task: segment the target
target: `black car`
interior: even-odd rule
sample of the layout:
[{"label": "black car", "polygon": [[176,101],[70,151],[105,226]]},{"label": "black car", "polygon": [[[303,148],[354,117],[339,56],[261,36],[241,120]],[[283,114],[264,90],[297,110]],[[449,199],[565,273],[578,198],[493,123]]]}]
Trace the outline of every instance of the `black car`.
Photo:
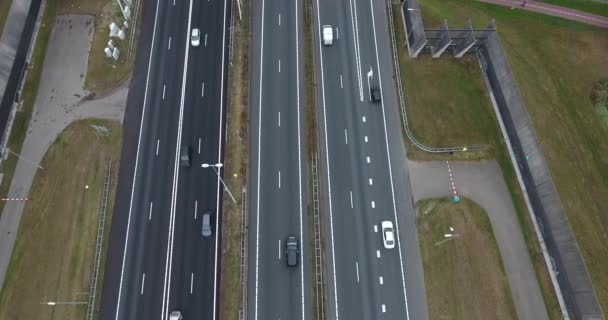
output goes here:
[{"label": "black car", "polygon": [[295,267],[298,265],[299,257],[299,247],[297,238],[294,236],[289,236],[286,241],[285,248],[286,263],[288,267]]},{"label": "black car", "polygon": [[371,88],[370,90],[371,100],[372,102],[377,104],[381,102],[381,92],[379,88]]}]

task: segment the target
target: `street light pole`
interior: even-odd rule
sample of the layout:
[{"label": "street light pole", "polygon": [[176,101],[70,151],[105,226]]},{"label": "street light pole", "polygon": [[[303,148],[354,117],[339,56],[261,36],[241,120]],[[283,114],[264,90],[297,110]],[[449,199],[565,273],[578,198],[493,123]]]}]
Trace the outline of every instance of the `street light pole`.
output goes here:
[{"label": "street light pole", "polygon": [[221,177],[218,170],[215,169],[223,167],[223,164],[221,163],[214,164],[212,165],[205,163],[204,163],[200,166],[203,168],[207,168],[211,167],[213,170],[217,175],[222,184],[230,196],[232,200],[236,205],[237,203],[229,188],[227,186]]}]

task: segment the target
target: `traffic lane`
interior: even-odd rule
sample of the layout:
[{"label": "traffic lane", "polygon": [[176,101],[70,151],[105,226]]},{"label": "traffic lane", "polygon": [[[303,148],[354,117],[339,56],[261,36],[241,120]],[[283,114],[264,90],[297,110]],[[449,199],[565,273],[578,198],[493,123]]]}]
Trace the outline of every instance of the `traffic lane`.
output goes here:
[{"label": "traffic lane", "polygon": [[[383,301],[383,294],[376,285],[378,277],[376,256],[383,248],[376,245],[378,241],[378,234],[374,232],[374,225],[378,225],[383,209],[382,198],[373,196],[369,189],[375,187],[370,185],[367,166],[373,165],[367,163],[365,148],[362,144],[363,136],[359,137],[356,128],[351,128],[350,140],[347,145],[339,129],[328,134],[328,146],[334,155],[330,155],[330,167],[332,178],[332,193],[334,233],[334,242],[337,272],[336,277],[338,291],[339,317],[346,319],[368,319],[380,316],[381,305]],[[332,118],[330,113],[328,120],[339,128],[343,122],[338,117]],[[347,270],[356,270],[355,276]],[[355,119],[361,119],[354,114]]]},{"label": "traffic lane", "polygon": [[[155,45],[158,50],[155,61],[151,68],[146,117],[143,130],[141,145],[141,164],[138,170],[138,180],[133,201],[131,238],[133,242],[129,244],[130,253],[126,255],[125,270],[125,302],[130,315],[139,317],[145,315],[159,315],[160,311],[155,308],[160,300],[159,286],[165,269],[154,267],[161,265],[163,249],[159,252],[158,248],[166,248],[166,239],[155,236],[168,224],[168,216],[163,213],[170,211],[170,183],[159,183],[159,181],[172,181],[172,173],[165,169],[173,164],[173,151],[175,133],[168,129],[177,121],[175,113],[166,111],[166,106],[179,102],[179,88],[166,88],[166,82],[172,83],[170,77],[176,77],[177,70],[181,70],[179,60],[174,56],[181,54],[180,50],[169,51],[166,46],[171,31],[164,27],[170,24],[170,19],[163,19],[157,34],[159,40]],[[153,90],[149,88],[162,88],[162,90]],[[147,273],[147,287],[144,279]]]},{"label": "traffic lane", "polygon": [[216,198],[217,189],[213,186],[209,187],[205,181],[214,182],[218,179],[210,175],[208,171],[194,166],[190,168],[184,168],[180,175],[179,191],[176,215],[171,289],[169,300],[169,310],[181,310],[184,316],[200,319],[213,319],[215,244],[217,230],[213,226],[212,237],[202,238],[202,217],[205,212],[211,210],[212,221],[216,220],[215,207],[215,200],[212,207],[201,204]]},{"label": "traffic lane", "polygon": [[373,21],[375,28],[374,42],[377,69],[379,74],[377,78],[381,80],[384,118],[385,140],[388,145],[386,151],[391,153],[389,167],[392,173],[396,211],[394,218],[400,252],[399,261],[402,265],[401,272],[405,274],[403,281],[403,294],[408,312],[411,319],[428,319],[426,296],[422,264],[416,226],[416,214],[412,198],[411,185],[409,179],[409,173],[407,165],[399,109],[395,85],[394,72],[391,62],[390,36],[388,30],[387,11],[383,2],[371,2],[372,6]]},{"label": "traffic lane", "polygon": [[[361,162],[367,162],[367,156],[372,161],[379,161],[379,163],[386,163],[386,152],[381,149],[383,137],[380,135],[371,133],[378,132],[383,132],[382,128],[368,128],[370,133],[366,134],[357,134],[358,129],[365,126],[366,124],[372,123],[371,127],[376,123],[374,115],[378,115],[380,108],[367,102],[354,105],[352,112],[349,109],[348,114],[353,114],[355,118],[344,132],[346,137],[348,130],[348,136],[351,137],[352,144],[360,143],[369,144],[365,140],[372,142],[372,145],[377,146],[375,151],[366,152],[365,159]],[[373,201],[377,209],[382,212],[392,212],[392,201],[391,197],[386,197],[387,191],[390,195],[390,185],[387,183],[388,179],[374,178],[375,176],[384,177],[388,177],[388,171],[377,173],[368,172],[365,181],[365,185],[376,182],[374,187],[370,186],[371,199],[379,199],[384,198],[384,200],[372,200],[366,201],[366,205],[371,206],[371,201]],[[330,78],[334,75],[340,72],[340,70],[330,70],[337,64],[332,62],[332,55],[327,53],[326,60],[329,67],[325,67],[324,73]],[[335,125],[333,128],[335,132],[328,136],[340,136],[341,125]],[[340,119],[342,111],[338,108],[333,108],[330,110],[337,112],[335,119]],[[390,215],[379,215],[378,220],[391,220]],[[379,190],[383,190],[377,195],[373,195],[372,190]],[[347,41],[348,32],[344,33],[343,41]],[[340,101],[333,103],[330,101],[330,105],[339,105]],[[386,204],[391,204],[386,208],[380,208]],[[336,121],[330,120],[329,123],[336,124]],[[355,94],[347,95],[347,97],[357,96]],[[380,157],[372,156],[376,154],[383,155]],[[331,92],[328,96],[328,100],[331,100]],[[333,176],[337,176],[335,172],[331,172]],[[334,45],[342,44],[342,42],[338,42]],[[338,146],[341,141],[337,141]],[[365,129],[360,130],[365,132]],[[376,139],[381,137],[382,139]]]},{"label": "traffic lane", "polygon": [[[266,108],[269,112],[263,127],[264,140],[262,144],[260,195],[260,209],[259,217],[260,221],[259,240],[259,280],[258,319],[269,319],[273,318],[294,319],[301,318],[302,307],[301,286],[300,282],[302,269],[306,267],[306,260],[300,259],[300,266],[292,269],[286,266],[284,254],[286,238],[291,235],[297,236],[301,244],[307,243],[306,238],[302,239],[299,234],[300,226],[299,197],[301,190],[298,177],[298,153],[293,147],[298,145],[294,140],[297,133],[293,124],[294,117],[287,112],[288,108],[283,109],[283,118],[281,127],[278,126],[278,118],[272,116],[277,114],[282,103],[276,102],[266,104]],[[287,96],[284,92],[277,89],[276,93]],[[301,252],[301,257],[307,258],[306,252]]]},{"label": "traffic lane", "polygon": [[247,287],[248,297],[248,319],[254,319],[257,314],[256,304],[258,301],[258,289],[259,251],[258,243],[259,235],[259,222],[257,218],[259,213],[258,206],[259,202],[258,191],[259,173],[259,157],[261,157],[261,118],[262,108],[260,100],[261,94],[261,87],[263,83],[263,75],[261,71],[262,66],[261,62],[264,19],[263,14],[264,0],[253,2],[251,8],[251,26],[252,30],[250,55],[252,63],[250,64],[251,72],[250,82],[251,88],[250,97],[251,113],[250,111],[251,137],[249,141],[249,148],[251,155],[250,160],[249,181],[251,181],[248,192],[249,221],[248,234],[248,256],[251,262],[247,277],[250,281]]},{"label": "traffic lane", "polygon": [[[285,240],[290,235],[295,235],[299,240],[301,245],[307,243],[307,238],[300,235],[300,195],[302,191],[300,180],[299,154],[298,150],[297,111],[295,83],[287,80],[282,76],[278,76],[278,63],[264,74],[270,74],[273,68],[276,75],[273,80],[269,75],[268,86],[263,90],[265,99],[263,103],[265,114],[262,126],[262,148],[260,176],[260,228],[259,284],[258,319],[269,319],[278,316],[289,319],[302,318],[302,293],[301,274],[306,266],[306,260],[301,259],[299,268],[291,270],[286,267],[283,255]],[[301,258],[308,256],[301,249]],[[286,74],[292,73],[288,70],[282,70]],[[298,282],[298,286],[292,285]],[[291,83],[294,85],[284,86]]]},{"label": "traffic lane", "polygon": [[[221,74],[211,74],[213,57],[222,57],[214,52],[222,50],[215,40],[214,47],[204,47],[204,42],[198,47],[191,47],[187,79],[181,147],[190,148],[191,168],[180,168],[180,180],[178,190],[175,234],[186,233],[180,238],[176,238],[173,246],[183,253],[173,257],[174,271],[172,277],[178,280],[176,287],[172,287],[170,303],[189,315],[209,319],[213,319],[216,276],[215,272],[216,258],[215,245],[218,235],[215,221],[220,222],[221,213],[218,204],[219,180],[213,168],[201,168],[202,163],[214,164],[218,162],[220,148],[219,141],[222,116],[221,93],[203,86],[204,78],[214,80],[209,82],[221,83]],[[214,233],[211,238],[207,238],[199,248],[190,245],[201,241],[202,215],[208,210],[212,211]],[[183,246],[187,251],[182,251]],[[182,212],[188,212],[182,216]]]},{"label": "traffic lane", "polygon": [[294,270],[287,269],[283,256],[285,240],[288,235],[296,235],[301,243],[307,243],[307,238],[302,236],[302,211],[301,158],[303,154],[299,129],[302,125],[297,113],[302,113],[298,101],[298,65],[301,61],[295,40],[301,41],[301,36],[296,31],[296,23],[301,23],[301,17],[295,17],[295,5],[279,3],[267,6],[265,14],[265,40],[263,49],[270,53],[263,56],[260,71],[264,72],[264,82],[262,86],[262,116],[261,133],[260,168],[259,205],[259,230],[256,231],[259,238],[258,277],[257,281],[259,289],[255,315],[260,319],[266,319],[278,317],[295,319],[303,317],[305,301],[302,282],[307,252],[301,252],[300,266]]}]

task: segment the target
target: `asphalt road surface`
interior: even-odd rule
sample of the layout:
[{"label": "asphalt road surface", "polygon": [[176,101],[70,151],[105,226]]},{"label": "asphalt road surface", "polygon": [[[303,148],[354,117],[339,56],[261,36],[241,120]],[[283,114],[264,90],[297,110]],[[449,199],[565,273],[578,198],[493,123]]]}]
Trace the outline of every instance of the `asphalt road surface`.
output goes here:
[{"label": "asphalt road surface", "polygon": [[[427,319],[423,274],[415,224],[415,218],[400,123],[396,92],[394,84],[385,2],[366,0],[321,1],[314,1],[318,98],[324,181],[326,222],[326,237],[329,302],[329,319]],[[397,246],[393,249],[385,249],[382,242],[381,221],[392,221],[397,232]],[[334,33],[334,43],[330,46],[321,46],[321,29],[322,25],[332,25]],[[370,101],[370,87],[381,88],[382,103],[374,104]]]},{"label": "asphalt road surface", "polygon": [[[309,319],[309,287],[308,274],[310,270],[307,253],[308,243],[305,219],[306,202],[305,143],[303,133],[303,115],[302,1],[262,0],[253,2],[252,22],[251,83],[250,177],[249,208],[249,231],[248,320]],[[287,267],[284,252],[286,238],[292,235],[299,239],[300,261],[298,267]]]},{"label": "asphalt road surface", "polygon": [[[102,319],[168,319],[168,312],[180,309],[186,319],[217,319],[218,257],[218,236],[221,202],[220,167],[201,168],[202,163],[217,164],[222,162],[225,125],[225,76],[228,36],[227,22],[229,7],[226,1],[218,0],[199,1],[185,0],[156,1],[154,10],[144,7],[142,26],[142,39],[139,45],[135,74],[127,103],[126,130],[118,191],[109,246],[109,255],[102,300]],[[203,212],[212,210],[213,235],[203,239],[201,219]],[[191,149],[191,167],[181,167],[179,161],[180,150],[183,146]],[[192,47],[190,43],[190,31],[193,27],[201,30],[200,47]],[[139,127],[136,134],[132,126]]]}]

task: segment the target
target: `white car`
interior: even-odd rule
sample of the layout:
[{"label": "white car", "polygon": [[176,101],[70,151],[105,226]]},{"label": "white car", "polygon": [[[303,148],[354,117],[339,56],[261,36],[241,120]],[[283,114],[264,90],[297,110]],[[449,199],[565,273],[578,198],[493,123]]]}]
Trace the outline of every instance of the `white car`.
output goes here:
[{"label": "white car", "polygon": [[333,29],[331,25],[324,25],[322,28],[323,40],[323,44],[326,46],[332,45],[333,41]]},{"label": "white car", "polygon": [[194,47],[198,47],[200,44],[200,31],[198,28],[194,28],[193,30],[192,28],[191,39],[191,45]]},{"label": "white car", "polygon": [[391,249],[395,247],[395,239],[393,225],[391,221],[382,221],[381,225],[382,227],[382,234],[384,247],[387,249]]},{"label": "white car", "polygon": [[169,316],[169,320],[183,320],[183,317],[181,312],[179,311],[172,311]]}]

